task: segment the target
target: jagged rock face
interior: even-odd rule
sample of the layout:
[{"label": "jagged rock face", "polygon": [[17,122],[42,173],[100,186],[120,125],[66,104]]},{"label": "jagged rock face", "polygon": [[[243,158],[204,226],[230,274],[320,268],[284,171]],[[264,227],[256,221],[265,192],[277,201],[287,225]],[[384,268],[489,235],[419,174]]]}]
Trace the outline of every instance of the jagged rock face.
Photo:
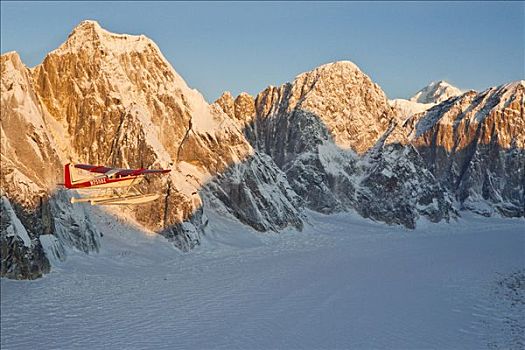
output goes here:
[{"label": "jagged rock face", "polygon": [[[206,104],[202,97],[191,91],[167,63],[154,43],[143,36],[115,35],[104,30],[95,22],[87,21],[80,24],[61,47],[49,54],[41,65],[35,68],[34,76],[36,88],[46,108],[55,120],[67,133],[67,157],[73,161],[94,164],[105,164],[123,167],[167,167],[174,162],[182,142],[191,126],[192,114]],[[152,229],[159,229],[188,217],[194,208],[192,199],[184,195],[174,195],[179,191],[174,185],[172,198],[167,198],[165,202],[182,201],[182,206],[173,206],[168,216],[164,215],[166,203],[155,202],[142,208],[135,218]],[[140,185],[145,193],[166,188],[168,179],[152,179]],[[63,135],[54,135],[58,139],[63,139]]]},{"label": "jagged rock face", "polygon": [[219,175],[207,185],[206,191],[209,202],[214,203],[217,209],[228,212],[236,217],[242,222],[251,226],[259,231],[278,230],[286,227],[290,224],[301,230],[303,226],[301,210],[302,206],[302,201],[292,189],[284,173],[279,170],[271,158],[263,154],[259,154],[246,161],[232,167],[226,172]]},{"label": "jagged rock face", "polygon": [[[168,166],[178,161],[195,162],[202,166],[207,166],[212,172],[224,169],[231,160],[226,158],[221,162],[220,152],[228,157],[242,158],[251,149],[245,141],[245,149],[233,148],[239,153],[234,156],[219,148],[214,155],[201,150],[209,143],[224,144],[221,138],[223,131],[214,133],[213,127],[224,121],[221,115],[210,110],[201,95],[187,87],[184,82],[168,64],[152,41],[142,36],[115,35],[104,30],[95,22],[85,21],[77,27],[62,46],[48,55],[42,64],[34,69],[35,88],[54,121],[67,135],[64,145],[66,158],[78,162],[128,167]],[[140,186],[146,192],[159,191],[171,184],[171,194],[162,202],[155,202],[136,211],[135,219],[152,229],[162,229],[188,218],[199,205],[190,194],[196,190],[178,184],[187,185],[179,172],[168,179],[154,178]],[[200,132],[210,133],[203,143],[195,134]],[[55,139],[64,140],[64,135],[55,135]],[[232,128],[225,128],[225,134]]]},{"label": "jagged rock face", "polygon": [[[190,89],[166,61],[152,41],[142,36],[117,35],[104,30],[94,22],[84,22],[74,30],[66,42],[58,49],[51,53],[35,71],[38,89],[42,92],[42,99],[53,115],[65,116],[65,121],[74,151],[73,159],[84,162],[107,164],[124,167],[147,167],[151,166],[174,167],[169,177],[153,178],[141,185],[144,192],[165,192],[164,199],[141,207],[130,213],[141,223],[150,229],[163,232],[177,242],[185,241],[176,235],[188,236],[187,229],[181,230],[181,223],[190,219],[195,223],[195,214],[201,210],[202,202],[198,194],[205,183],[230,167],[247,159],[254,151],[243,135],[241,125],[216,106],[209,106],[198,92]],[[198,241],[198,234],[201,230],[197,227],[186,241]],[[184,250],[188,242],[177,244]]]},{"label": "jagged rock face", "polygon": [[427,170],[423,160],[415,149],[411,145],[391,144],[370,152],[363,160],[364,166],[364,175],[359,184],[354,207],[362,216],[371,218],[391,224],[400,224],[410,228],[415,228],[417,219],[422,216],[433,222],[438,222],[442,220],[448,221],[457,215],[452,206],[452,201],[442,186],[436,180],[431,172]]},{"label": "jagged rock face", "polygon": [[32,239],[29,235],[25,227],[20,221],[8,199],[2,194],[0,205],[0,251],[1,253],[0,276],[16,279],[33,279],[43,276],[41,275],[50,271],[50,264],[38,239]]},{"label": "jagged rock face", "polygon": [[69,247],[73,247],[85,253],[98,252],[100,247],[100,240],[101,234],[95,226],[90,217],[85,205],[81,206],[76,206],[71,210],[70,200],[71,195],[62,190],[56,192],[52,197],[48,204],[43,206],[44,220],[46,216],[54,222],[53,231],[49,233],[57,237],[59,242],[64,246]]},{"label": "jagged rock face", "polygon": [[326,214],[347,209],[353,206],[355,194],[355,182],[360,170],[356,166],[356,159],[353,154],[341,150],[329,142],[321,144],[312,152],[305,152],[301,154],[284,168],[290,183],[294,189],[305,202],[309,208]]},{"label": "jagged rock face", "polygon": [[[330,134],[323,122],[313,113],[302,110],[294,110],[290,114],[286,113],[262,118],[258,117],[250,128],[251,132],[246,134],[251,137],[252,142],[257,149],[270,155],[275,162],[285,173],[293,189],[305,202],[309,208],[325,213],[343,209],[351,190],[352,186],[347,180],[346,174],[349,168],[352,174],[355,156],[352,151],[344,151],[335,146],[331,140]],[[349,191],[341,192],[342,187]],[[340,162],[341,158],[346,161]],[[337,169],[334,174],[333,168]],[[322,150],[329,150],[327,153]]]},{"label": "jagged rock face", "polygon": [[16,53],[8,53],[1,56],[1,117],[0,130],[2,142],[2,167],[20,169],[25,176],[42,188],[47,188],[50,183],[55,183],[61,169],[61,163],[55,149],[53,139],[49,134],[45,119],[45,112],[41,106],[33,84],[31,71],[25,67]]},{"label": "jagged rock face", "polygon": [[248,94],[244,92],[240,94],[234,99],[230,92],[225,92],[215,102],[228,116],[241,122],[241,124],[249,124],[252,120],[255,115],[255,102],[253,97]]},{"label": "jagged rock face", "polygon": [[[42,236],[47,236],[47,242],[53,241],[54,248],[58,253],[58,260],[64,260],[67,255],[65,248],[73,248],[88,253],[99,250],[101,234],[92,222],[84,204],[73,208],[70,203],[71,194],[67,193],[63,190],[58,190],[51,192],[47,189],[40,187],[17,169],[7,165],[2,161],[2,197],[4,201],[4,208],[9,213],[9,222],[18,222],[17,230],[25,233],[32,243],[27,246],[30,250],[17,245],[16,241],[6,235],[5,226],[2,230],[2,244],[15,250],[4,255],[3,264],[7,266],[16,266],[19,271],[38,271],[37,275],[13,274],[4,269],[5,277],[16,278],[33,278],[49,271],[48,253],[56,254],[48,251],[41,243]],[[32,257],[24,260],[16,257],[16,249],[24,251]]]},{"label": "jagged rock face", "polygon": [[463,207],[489,216],[495,210],[506,216],[524,216],[525,153],[524,80],[488,89],[482,93],[469,92],[459,97],[449,100],[410,120],[406,125],[411,131],[412,141],[427,162],[428,167],[442,183],[447,188],[452,191]]},{"label": "jagged rock face", "polygon": [[252,119],[255,114],[255,102],[252,96],[246,93],[242,93],[238,95],[234,102],[234,110],[236,119],[237,119],[247,124],[251,123]]},{"label": "jagged rock face", "polygon": [[231,118],[234,119],[236,118],[235,111],[235,106],[234,99],[232,95],[229,91],[225,91],[214,103],[217,105]]},{"label": "jagged rock face", "polygon": [[[91,163],[102,163],[123,158],[131,160],[138,159],[131,166],[140,165],[138,154],[114,154],[120,150],[129,148],[130,144],[135,146],[130,152],[140,148],[146,154],[141,154],[144,162],[153,161],[155,149],[150,137],[158,140],[168,153],[174,154],[184,135],[191,118],[191,107],[184,92],[187,88],[182,80],[167,64],[153,42],[142,36],[120,36],[106,32],[94,22],[86,21],[77,27],[62,46],[48,55],[42,64],[35,68],[35,83],[43,102],[54,118],[65,123],[76,154],[85,157],[84,161]],[[142,142],[147,144],[143,148],[133,145]],[[162,134],[155,126],[162,125]],[[169,142],[164,142],[169,134]]]},{"label": "jagged rock face", "polygon": [[221,109],[233,119],[239,123],[239,127],[243,129],[245,137],[249,140],[254,140],[257,138],[255,134],[257,132],[254,128],[254,118],[256,114],[255,107],[255,101],[252,96],[244,92],[240,94],[234,99],[230,92],[226,92],[221,95],[221,97],[215,101],[214,105]]}]

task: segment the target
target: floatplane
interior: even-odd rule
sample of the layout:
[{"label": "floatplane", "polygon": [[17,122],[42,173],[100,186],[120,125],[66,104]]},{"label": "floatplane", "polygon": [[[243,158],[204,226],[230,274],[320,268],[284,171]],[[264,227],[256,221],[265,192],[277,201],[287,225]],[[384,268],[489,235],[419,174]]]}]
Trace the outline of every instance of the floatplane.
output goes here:
[{"label": "floatplane", "polygon": [[64,165],[64,186],[69,189],[80,190],[96,190],[100,192],[94,196],[75,198],[71,198],[71,203],[77,203],[88,202],[94,205],[129,205],[146,203],[157,199],[161,195],[157,194],[143,194],[135,186],[144,180],[144,176],[152,174],[164,174],[172,171],[168,169],[126,169],[84,164],[70,164]]}]

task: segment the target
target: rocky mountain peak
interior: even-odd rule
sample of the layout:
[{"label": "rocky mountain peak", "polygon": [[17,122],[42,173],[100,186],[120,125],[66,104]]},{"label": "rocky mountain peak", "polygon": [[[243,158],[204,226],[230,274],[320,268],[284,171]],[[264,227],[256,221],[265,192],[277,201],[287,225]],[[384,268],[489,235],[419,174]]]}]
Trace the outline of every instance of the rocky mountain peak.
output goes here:
[{"label": "rocky mountain peak", "polygon": [[390,100],[389,104],[397,110],[405,119],[416,114],[424,112],[438,104],[447,100],[452,97],[463,95],[463,92],[445,81],[441,80],[439,81],[430,83],[429,85],[418,91],[411,99],[398,99]]},{"label": "rocky mountain peak", "polygon": [[[95,21],[82,21],[71,33],[63,44],[58,48],[47,55],[42,64],[35,67],[37,74],[43,70],[48,70],[52,65],[60,64],[64,74],[76,80],[82,80],[88,78],[86,84],[93,84],[97,77],[108,81],[115,87],[119,86],[130,93],[138,91],[136,84],[142,87],[155,87],[165,92],[174,88],[187,91],[197,99],[200,104],[205,103],[198,92],[189,89],[186,83],[172,67],[168,60],[164,57],[157,45],[150,39],[143,35],[114,34],[104,29]],[[77,82],[76,85],[82,89],[83,85]],[[163,84],[152,83],[162,80]],[[176,86],[167,86],[167,84]]]},{"label": "rocky mountain peak", "polygon": [[[349,61],[338,61],[322,65],[310,71],[299,74],[293,81],[293,86],[300,88],[300,98],[305,97],[308,93],[317,91],[329,87],[333,87],[329,92],[334,92],[335,88],[344,88],[364,81],[371,82],[371,80],[353,63]],[[346,93],[348,91],[342,91],[342,93]]]},{"label": "rocky mountain peak", "polygon": [[22,64],[21,58],[20,58],[19,54],[15,51],[9,51],[11,52],[7,52],[1,55],[1,59],[3,61],[1,62],[10,61],[17,64]]},{"label": "rocky mountain peak", "polygon": [[264,152],[272,157],[287,177],[293,190],[304,200],[306,207],[319,212],[328,213],[352,208],[364,216],[412,227],[421,215],[436,221],[452,217],[450,201],[442,192],[432,175],[425,168],[416,150],[404,146],[404,133],[401,129],[397,114],[389,105],[385,93],[353,63],[344,61],[328,64],[297,76],[293,82],[277,87],[269,87],[256,97],[257,114],[253,129],[246,133],[259,152]]},{"label": "rocky mountain peak", "polygon": [[72,33],[79,35],[82,32],[90,32],[94,31],[98,32],[105,31],[96,20],[85,20],[81,22],[73,29]]},{"label": "rocky mountain peak", "polygon": [[256,113],[255,108],[255,101],[253,97],[246,92],[242,92],[234,99],[230,91],[226,91],[213,103],[218,105],[225,113],[233,119],[235,119],[243,123],[250,123],[253,119]]},{"label": "rocky mountain peak", "polygon": [[440,103],[452,97],[461,95],[462,91],[443,80],[441,80],[436,82],[432,82],[427,86],[417,92],[409,101],[426,104],[433,103]]},{"label": "rocky mountain peak", "polygon": [[328,63],[317,67],[310,71],[304,72],[298,75],[295,79],[299,79],[307,77],[316,77],[325,76],[329,77],[334,74],[338,74],[342,76],[350,76],[356,72],[362,73],[362,72],[357,65],[350,61],[342,60]]},{"label": "rocky mountain peak", "polygon": [[[154,177],[140,184],[140,190],[147,193],[161,193],[162,199],[139,207],[115,209],[115,213],[131,217],[146,228],[160,232],[172,240],[180,249],[187,250],[197,244],[205,223],[203,196],[212,196],[224,210],[259,229],[278,229],[290,224],[301,225],[296,208],[298,199],[290,190],[286,180],[270,158],[254,155],[253,150],[235,119],[230,117],[217,106],[210,106],[198,91],[189,88],[164,57],[152,41],[143,36],[113,34],[101,28],[95,21],[81,23],[58,49],[46,56],[44,62],[31,70],[24,67],[20,89],[6,85],[6,89],[21,91],[20,96],[2,91],[2,141],[8,146],[10,166],[13,170],[5,182],[16,183],[8,189],[8,198],[15,203],[22,202],[17,196],[28,182],[22,176],[28,177],[39,185],[42,178],[56,178],[43,173],[41,163],[54,164],[51,168],[60,170],[63,163],[70,162],[101,164],[119,167],[160,167],[173,169],[171,173],[163,177]],[[38,195],[18,215],[32,218],[41,198],[57,206],[65,206],[68,212],[75,209],[63,198],[55,194],[53,185],[47,194],[40,185],[29,188]],[[247,118],[254,109],[253,97],[242,93],[233,103],[233,112]],[[280,178],[281,186],[279,191],[270,193],[262,190],[267,177]],[[213,195],[205,190],[222,173],[228,174],[219,179],[221,185]],[[262,215],[267,203],[287,208]],[[246,188],[240,180],[244,176],[261,180],[253,181]],[[225,206],[220,203],[240,203],[239,207]],[[2,84],[7,83],[6,77],[2,73]],[[280,191],[288,192],[280,197]],[[39,164],[34,159],[43,159]]]},{"label": "rocky mountain peak", "polygon": [[[522,115],[524,107],[525,86],[524,81],[517,81],[487,89],[479,93],[472,91],[466,93],[457,98],[440,104],[432,108],[417,118],[417,122],[415,132],[417,138],[433,128],[439,123],[448,128],[450,126],[458,127],[458,125],[464,124],[474,127],[487,121],[507,124],[505,128],[496,125],[499,132],[497,139],[501,146],[508,148],[511,142],[517,142],[518,147],[523,147],[524,143],[521,138],[511,137],[503,137],[503,135],[510,131],[516,132],[521,131],[520,128],[513,128],[514,124],[521,121],[516,116]],[[446,149],[450,149],[454,143],[456,138],[453,134],[450,134]],[[460,134],[458,138],[466,138],[470,142],[476,130],[472,130],[473,135],[467,134]],[[488,132],[487,137],[493,133]]]},{"label": "rocky mountain peak", "polygon": [[22,62],[20,57],[16,51],[12,51],[1,55],[0,59],[2,78],[2,93],[12,90],[15,82],[20,82],[21,77],[26,69],[25,65]]},{"label": "rocky mountain peak", "polygon": [[153,49],[159,53],[161,52],[153,41],[143,35],[116,34],[108,31],[101,27],[98,22],[91,20],[87,20],[82,22],[76,27],[72,31],[65,42],[56,50],[52,52],[56,54],[65,53],[76,53],[74,52],[96,49],[106,50],[114,53],[121,53],[140,52]]},{"label": "rocky mountain peak", "polygon": [[234,102],[235,117],[240,120],[246,122],[250,122],[255,115],[255,105],[254,98],[247,93],[243,92],[238,95]]},{"label": "rocky mountain peak", "polygon": [[235,119],[234,99],[230,91],[225,91],[214,103],[214,104],[219,106],[225,113],[233,119]]},{"label": "rocky mountain peak", "polygon": [[373,144],[387,129],[391,119],[397,117],[390,106],[383,90],[376,84],[351,61],[340,61],[321,66],[310,72],[300,74],[292,83],[290,96],[288,100],[288,109],[298,109],[313,114],[323,122],[337,145],[344,149],[352,149],[358,153],[362,153],[369,149]]}]

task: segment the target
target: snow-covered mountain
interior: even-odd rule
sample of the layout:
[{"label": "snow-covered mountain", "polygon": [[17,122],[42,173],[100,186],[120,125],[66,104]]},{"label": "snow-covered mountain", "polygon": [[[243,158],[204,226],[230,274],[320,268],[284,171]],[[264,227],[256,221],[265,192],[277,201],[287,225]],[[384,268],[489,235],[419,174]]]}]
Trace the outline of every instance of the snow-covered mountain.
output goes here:
[{"label": "snow-covered mountain", "polygon": [[482,93],[468,92],[458,97],[450,99],[432,108],[425,113],[417,115],[406,122],[411,141],[425,160],[428,167],[440,181],[456,198],[464,209],[472,210],[485,215],[490,215],[495,211],[505,216],[524,216],[525,210],[525,88],[524,80],[486,89]]},{"label": "snow-covered mountain", "polygon": [[[112,209],[112,214],[138,224],[145,230],[159,232],[185,252],[199,244],[211,217],[228,216],[259,231],[278,231],[287,227],[302,229],[306,218],[305,207],[323,213],[352,210],[378,221],[414,227],[421,216],[435,222],[456,217],[455,201],[470,209],[464,193],[471,190],[486,200],[489,208],[516,207],[523,202],[523,180],[517,168],[522,160],[524,144],[507,141],[523,133],[523,84],[492,91],[485,97],[470,93],[444,102],[404,123],[406,116],[390,106],[382,89],[350,61],[334,62],[304,73],[280,87],[269,87],[254,97],[244,93],[235,98],[228,92],[210,106],[198,91],[191,89],[170,65],[153,41],[145,37],[110,33],[93,21],[85,21],[78,25],[61,46],[47,55],[42,64],[28,70],[15,52],[1,56],[2,216],[1,236],[2,256],[2,276],[13,278],[36,278],[49,270],[49,260],[64,260],[70,247],[88,253],[99,249],[104,228],[92,221],[93,208],[83,204],[70,205],[71,192],[60,189],[63,163],[72,162],[106,164],[119,167],[160,167],[173,169],[167,177],[153,177],[141,184],[143,191],[162,193],[162,199],[145,205]],[[482,123],[500,148],[497,156],[512,159],[494,163],[487,184],[499,183],[497,195],[489,195],[461,172],[452,172],[462,184],[461,191],[448,183],[443,170],[465,159],[457,154],[457,146],[438,152],[445,145],[463,143],[462,129],[451,131],[448,120],[452,112],[470,126],[482,113],[489,113]],[[483,133],[466,140],[465,149],[471,149],[480,143]],[[523,211],[497,210],[504,215],[523,215]],[[488,163],[494,154],[493,146],[483,154]],[[442,143],[432,141],[431,134],[437,136]],[[440,162],[431,155],[440,152]]]},{"label": "snow-covered mountain", "polygon": [[[285,174],[293,189],[303,200],[308,208],[325,213],[354,209],[362,215],[376,220],[413,227],[419,217],[424,216],[433,221],[447,220],[454,215],[451,202],[431,173],[423,166],[423,161],[415,150],[408,145],[396,111],[389,106],[386,96],[379,86],[351,62],[344,61],[325,65],[300,75],[293,82],[277,87],[270,87],[259,94],[251,104],[244,102],[248,97],[243,94],[233,101],[229,94],[223,95],[217,102],[227,111],[235,111],[237,119],[244,119],[246,123],[246,135],[256,149],[269,155]],[[245,109],[241,108],[242,105],[255,106]]]},{"label": "snow-covered mountain", "polygon": [[55,126],[37,92],[33,79],[33,72],[24,66],[15,52],[2,55],[0,63],[2,76],[1,85],[1,168],[0,179],[1,183],[2,211],[0,242],[2,248],[1,265],[1,275],[16,278],[37,278],[51,268],[44,252],[43,246],[49,247],[47,254],[61,259],[65,259],[65,246],[73,247],[86,253],[98,250],[100,233],[94,226],[82,206],[73,208],[69,204],[70,194],[57,189],[56,182],[61,176],[64,158],[51,131]]},{"label": "snow-covered mountain", "polygon": [[410,100],[411,101],[419,103],[426,104],[432,103],[437,104],[447,100],[452,97],[458,96],[462,94],[461,90],[451,85],[445,81],[439,81],[431,83],[427,86],[417,92]]},{"label": "snow-covered mountain", "polygon": [[[93,243],[88,250],[96,250],[99,232],[89,224],[89,208],[83,205],[71,206],[68,202],[70,194],[62,191],[57,184],[62,181],[62,165],[69,161],[111,165],[119,167],[168,167],[173,169],[169,177],[153,178],[141,185],[146,192],[158,192],[163,194],[162,200],[138,207],[117,209],[119,215],[130,217],[146,229],[160,232],[174,242],[177,247],[187,251],[197,244],[207,219],[203,209],[205,185],[234,165],[239,174],[229,177],[229,186],[223,186],[219,202],[239,202],[239,197],[246,199],[239,210],[229,206],[227,211],[245,222],[251,222],[246,213],[268,212],[275,206],[274,215],[256,216],[259,229],[279,229],[291,224],[301,228],[298,198],[286,191],[286,186],[277,186],[269,193],[260,182],[247,187],[243,178],[249,174],[244,169],[250,169],[251,175],[279,177],[279,170],[268,157],[259,157],[245,138],[240,124],[214,106],[209,106],[198,91],[190,89],[165,59],[155,44],[144,36],[119,35],[107,32],[94,21],[85,21],[75,28],[64,44],[46,56],[42,64],[30,70],[23,65],[16,53],[2,54],[2,190],[22,222],[36,222],[25,225],[37,248],[42,246],[38,239],[44,232],[60,238],[59,232],[70,231],[72,225],[79,229],[78,236]],[[46,203],[57,210],[51,212],[51,222],[39,214]],[[80,248],[84,243],[69,238],[73,247]],[[69,217],[63,222],[55,220],[62,215]],[[71,224],[76,217],[82,217],[81,223]],[[48,231],[39,228],[48,221]],[[1,255],[7,262],[9,255]]]},{"label": "snow-covered mountain", "polygon": [[[202,206],[204,186],[229,168],[258,157],[243,135],[241,126],[218,108],[208,105],[200,93],[190,88],[165,59],[155,44],[145,36],[116,35],[103,30],[97,23],[88,21],[76,28],[65,43],[47,57],[36,72],[50,109],[57,110],[57,114],[70,116],[66,121],[75,152],[71,160],[92,163],[105,163],[125,167],[154,166],[174,168],[169,177],[161,179],[154,178],[145,185],[148,192],[159,191],[165,193],[165,199],[132,210],[128,214],[151,230],[160,231],[175,242],[178,247],[186,250],[199,243],[199,236],[206,221]],[[276,227],[274,220],[279,222],[278,229],[295,222],[297,218],[285,219],[280,212],[270,217],[263,227]],[[264,200],[272,205],[288,205],[291,212],[298,216],[295,202],[280,203],[280,198],[288,198],[287,193],[272,200]],[[261,189],[254,189],[258,194],[253,194],[250,189],[241,188],[247,198],[264,198],[271,195]],[[259,201],[250,201],[243,204],[255,213],[261,210]],[[46,76],[61,78],[50,82],[51,92],[46,92]],[[249,221],[241,212],[230,210],[239,219]],[[238,192],[224,192],[226,202],[230,196],[239,196]],[[99,133],[101,126],[106,132]],[[270,163],[268,168],[277,168]]]},{"label": "snow-covered mountain", "polygon": [[439,81],[437,82],[433,82],[428,85],[417,92],[414,96],[409,99],[398,99],[390,100],[389,104],[393,107],[399,110],[402,115],[408,117],[415,114],[423,112],[440,103],[449,99],[460,95],[464,92],[444,81]]}]

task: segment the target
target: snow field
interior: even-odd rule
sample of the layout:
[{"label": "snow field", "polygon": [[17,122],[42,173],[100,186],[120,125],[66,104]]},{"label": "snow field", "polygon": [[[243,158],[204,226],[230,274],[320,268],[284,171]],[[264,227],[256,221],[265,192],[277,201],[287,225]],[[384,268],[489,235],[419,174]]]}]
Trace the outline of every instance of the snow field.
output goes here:
[{"label": "snow field", "polygon": [[208,212],[214,223],[201,246],[191,253],[179,253],[163,237],[145,234],[132,226],[113,222],[100,212],[96,223],[104,232],[101,253],[90,255],[70,252],[67,261],[57,266],[52,273],[37,281],[14,281],[2,279],[1,349],[101,348],[208,349],[295,349],[376,348],[415,349],[428,348],[449,349],[518,348],[524,343],[525,313],[523,287],[507,288],[525,267],[525,243],[524,220],[482,218],[470,215],[452,224],[431,224],[422,222],[415,231],[375,223],[351,214],[325,216],[309,212],[310,225],[302,232],[286,231],[280,234],[261,234],[226,218]]}]

